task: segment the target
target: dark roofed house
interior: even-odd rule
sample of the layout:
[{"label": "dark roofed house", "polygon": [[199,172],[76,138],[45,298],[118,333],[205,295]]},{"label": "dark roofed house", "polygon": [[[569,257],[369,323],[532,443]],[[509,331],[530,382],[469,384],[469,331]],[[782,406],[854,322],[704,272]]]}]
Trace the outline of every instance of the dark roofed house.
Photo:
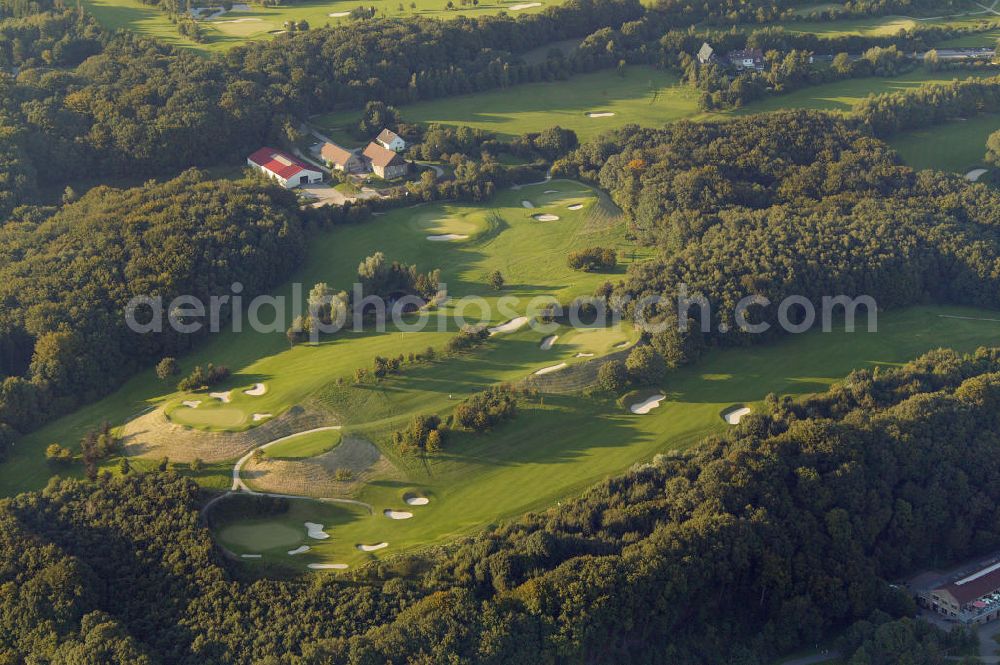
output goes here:
[{"label": "dark roofed house", "polygon": [[764,70],[766,64],[763,53],[760,49],[752,49],[738,50],[730,52],[727,57],[730,63],[738,69],[743,70],[751,69],[758,71]]},{"label": "dark roofed house", "polygon": [[364,169],[364,162],[355,152],[342,147],[333,143],[325,142],[320,149],[320,154],[323,161],[333,169],[351,173],[360,171]]},{"label": "dark roofed house", "polygon": [[397,153],[388,149],[376,142],[372,142],[364,149],[363,156],[370,165],[373,172],[382,179],[389,180],[406,175],[408,168],[407,162]]},{"label": "dark roofed house", "polygon": [[1000,618],[1000,563],[995,563],[960,579],[935,587],[922,596],[925,603],[936,612],[958,622],[969,624],[985,623]]},{"label": "dark roofed house", "polygon": [[708,64],[714,61],[715,57],[713,48],[706,42],[701,47],[697,55],[697,59],[700,64]]}]

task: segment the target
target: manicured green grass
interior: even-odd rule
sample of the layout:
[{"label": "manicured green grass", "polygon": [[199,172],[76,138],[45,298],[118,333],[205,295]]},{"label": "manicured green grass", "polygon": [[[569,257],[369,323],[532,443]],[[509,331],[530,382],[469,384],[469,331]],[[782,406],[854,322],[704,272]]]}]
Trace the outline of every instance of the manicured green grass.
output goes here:
[{"label": "manicured green grass", "polygon": [[[565,81],[519,85],[507,89],[425,102],[399,107],[403,117],[407,122],[437,123],[453,126],[469,126],[491,131],[507,137],[558,125],[574,130],[582,140],[631,123],[655,126],[697,113],[697,94],[691,88],[678,85],[678,79],[673,74],[648,67],[626,67],[623,77],[616,71],[603,71],[579,75]],[[346,129],[357,124],[358,112],[343,112],[314,117],[313,122],[323,129],[343,138]],[[608,112],[616,115],[597,118],[587,117],[587,112]]]},{"label": "manicured green grass", "polygon": [[[997,313],[972,309],[929,306],[879,314],[879,332],[809,333],[766,346],[714,352],[701,362],[669,376],[660,388],[668,399],[646,416],[634,415],[611,398],[545,394],[537,399],[522,398],[517,418],[489,434],[451,433],[444,452],[428,459],[400,458],[381,445],[406,475],[406,480],[376,481],[365,485],[355,497],[372,504],[375,514],[332,529],[332,539],[312,554],[331,562],[357,563],[442,541],[532,509],[542,509],[658,453],[685,448],[711,432],[727,428],[720,415],[734,405],[745,404],[757,409],[768,392],[798,396],[824,390],[855,368],[897,364],[942,345],[967,351],[995,342],[1000,331]],[[525,330],[491,342],[485,352],[411,369],[376,386],[339,388],[319,394],[331,409],[351,414],[345,431],[366,435],[377,442],[414,413],[448,413],[463,395],[500,378],[523,375],[542,365],[570,358],[569,349],[538,350],[541,333]],[[403,495],[415,490],[431,499],[427,506],[407,507]],[[374,554],[358,552],[352,545],[385,541],[391,546]],[[413,519],[391,521],[381,514],[386,509],[410,511]],[[949,319],[941,315],[980,317],[987,320]]]},{"label": "manicured green grass", "polygon": [[[573,181],[557,181],[502,192],[488,206],[436,204],[393,211],[360,224],[317,233],[309,241],[309,256],[295,276],[273,294],[301,304],[312,285],[323,280],[338,288],[351,288],[359,261],[378,250],[389,258],[417,264],[420,270],[442,269],[442,279],[452,296],[481,295],[494,308],[494,324],[511,316],[495,310],[499,295],[519,297],[522,312],[533,297],[548,294],[564,302],[580,294],[589,294],[606,279],[619,279],[632,259],[622,228],[593,190]],[[370,367],[375,356],[393,356],[426,350],[429,345],[439,350],[454,333],[455,325],[445,332],[345,331],[315,346],[300,345],[290,349],[285,332],[291,312],[269,331],[255,331],[246,326],[243,332],[224,331],[198,347],[198,351],[181,359],[182,373],[209,362],[229,367],[235,375],[212,391],[232,391],[227,409],[239,409],[245,417],[237,429],[252,426],[251,413],[271,413],[276,417],[291,405],[302,403],[318,389],[340,376],[351,376],[357,367]],[[83,408],[18,441],[13,454],[0,475],[0,495],[43,487],[51,473],[44,461],[44,446],[56,442],[75,448],[82,436],[105,419],[119,425],[152,406],[162,405],[173,415],[186,399],[203,401],[193,412],[223,408],[204,393],[173,393],[174,378],[161,383],[150,370],[135,376],[111,396]],[[572,250],[597,245],[617,247],[624,253],[615,275],[577,273],[566,267],[566,255]],[[456,229],[473,237],[464,242],[430,242],[425,236]],[[485,284],[488,273],[499,268],[508,282],[500,294]],[[243,391],[260,381],[268,387],[264,396],[249,396]],[[559,222],[536,222],[530,215],[545,212],[560,215]],[[522,208],[521,200],[532,200],[538,207],[530,210]],[[465,313],[471,323],[479,317],[474,308]],[[566,206],[582,202],[585,208],[573,212]],[[262,312],[262,321],[272,320],[269,311]],[[294,293],[295,282],[304,286]]]},{"label": "manicured green grass", "polygon": [[266,456],[273,459],[295,459],[315,457],[331,450],[341,442],[342,436],[338,430],[328,430],[304,434],[288,439],[268,448],[265,452]]},{"label": "manicured green grass", "polygon": [[988,76],[993,73],[962,70],[953,72],[931,72],[921,67],[902,75],[884,78],[876,77],[845,80],[818,86],[808,87],[785,94],[768,97],[736,110],[710,114],[710,117],[725,117],[752,113],[769,112],[792,108],[818,109],[842,112],[849,112],[854,105],[870,95],[906,91],[925,85],[939,83],[948,83],[954,80]]},{"label": "manicured green grass", "polygon": [[901,133],[891,138],[889,142],[898,152],[907,164],[919,169],[931,168],[964,174],[973,169],[981,166],[986,152],[986,141],[990,134],[1000,129],[1000,114],[993,113],[977,116],[969,119],[953,121],[934,127]]},{"label": "manicured green grass", "polygon": [[[351,22],[345,15],[357,7],[373,5],[357,0],[329,0],[300,2],[278,7],[267,7],[257,4],[250,4],[250,11],[233,11],[213,19],[199,21],[205,41],[200,44],[180,35],[166,13],[154,6],[144,4],[138,0],[82,0],[85,8],[103,25],[111,29],[122,29],[157,38],[174,45],[207,53],[224,51],[250,41],[275,38],[288,21],[306,21],[312,27]],[[447,0],[413,0],[414,8],[409,0],[401,3],[388,1],[376,5],[380,16],[424,16],[447,19],[507,12],[513,15],[538,12],[551,5],[558,4],[558,0],[539,0],[537,6],[523,6],[531,3],[514,0],[482,0],[476,7],[469,3],[465,8],[456,0],[457,10],[446,10]]]}]

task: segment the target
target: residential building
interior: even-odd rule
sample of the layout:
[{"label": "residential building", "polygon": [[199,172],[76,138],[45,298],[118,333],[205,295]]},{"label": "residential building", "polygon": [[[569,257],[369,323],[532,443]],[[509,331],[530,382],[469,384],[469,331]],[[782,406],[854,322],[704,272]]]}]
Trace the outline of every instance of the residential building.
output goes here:
[{"label": "residential building", "polygon": [[357,153],[330,142],[324,142],[320,150],[320,157],[330,168],[348,173],[352,173],[359,172],[364,170],[364,161],[359,157]]},{"label": "residential building", "polygon": [[701,47],[697,54],[697,59],[700,64],[708,64],[715,61],[714,49],[706,42]]},{"label": "residential building", "polygon": [[389,180],[404,176],[408,173],[408,165],[404,158],[397,153],[375,142],[371,142],[364,150],[363,156],[373,172],[382,179]]},{"label": "residential building", "polygon": [[394,132],[386,128],[382,130],[375,140],[379,144],[385,148],[398,153],[403,151],[407,145],[404,140]]},{"label": "residential building", "polygon": [[727,57],[730,63],[739,70],[748,70],[763,71],[766,65],[763,53],[760,49],[751,49],[739,50],[730,52]]},{"label": "residential building", "polygon": [[263,147],[249,156],[247,160],[248,165],[260,171],[280,184],[284,188],[289,189],[305,184],[322,182],[323,174],[318,168],[312,167],[282,152],[269,147]]}]

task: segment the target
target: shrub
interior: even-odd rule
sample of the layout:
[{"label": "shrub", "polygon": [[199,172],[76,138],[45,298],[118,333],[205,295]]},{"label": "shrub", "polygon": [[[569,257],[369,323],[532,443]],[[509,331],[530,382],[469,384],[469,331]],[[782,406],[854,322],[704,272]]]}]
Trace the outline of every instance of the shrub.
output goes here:
[{"label": "shrub", "polygon": [[47,461],[52,464],[66,464],[72,461],[72,454],[69,449],[56,443],[52,443],[46,449],[45,455]]},{"label": "shrub", "polygon": [[178,383],[177,388],[180,391],[189,391],[200,390],[212,386],[225,380],[230,376],[230,370],[224,366],[215,366],[210,363],[206,367],[196,366],[192,372]]},{"label": "shrub", "polygon": [[402,453],[435,452],[442,449],[445,437],[440,417],[433,415],[417,415],[412,418],[409,426],[404,430],[394,432],[392,436],[393,442]]},{"label": "shrub", "polygon": [[567,262],[568,266],[575,270],[580,270],[588,272],[607,271],[613,270],[617,264],[617,255],[615,250],[610,248],[594,247],[572,252],[568,255]]},{"label": "shrub", "polygon": [[172,357],[165,357],[157,364],[155,370],[157,377],[161,380],[165,380],[170,377],[178,374],[180,370],[176,358]]},{"label": "shrub", "polygon": [[465,326],[452,338],[448,342],[446,348],[448,352],[457,352],[474,348],[482,344],[489,336],[488,330],[484,327]]},{"label": "shrub", "polygon": [[514,390],[510,386],[502,385],[488,388],[484,391],[472,396],[457,406],[454,415],[456,421],[460,426],[473,431],[480,432],[489,430],[516,415],[517,401]]}]

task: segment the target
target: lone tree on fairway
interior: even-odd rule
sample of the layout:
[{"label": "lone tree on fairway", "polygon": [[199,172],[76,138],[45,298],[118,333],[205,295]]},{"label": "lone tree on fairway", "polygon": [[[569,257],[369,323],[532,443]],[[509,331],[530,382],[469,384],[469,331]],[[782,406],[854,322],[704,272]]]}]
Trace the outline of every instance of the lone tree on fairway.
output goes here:
[{"label": "lone tree on fairway", "polygon": [[499,270],[493,270],[488,276],[488,281],[494,290],[498,291],[502,289],[505,284],[505,279],[502,274]]},{"label": "lone tree on fairway", "polygon": [[165,380],[178,374],[180,370],[176,358],[172,357],[164,357],[157,365],[155,370],[157,377],[161,380]]}]

